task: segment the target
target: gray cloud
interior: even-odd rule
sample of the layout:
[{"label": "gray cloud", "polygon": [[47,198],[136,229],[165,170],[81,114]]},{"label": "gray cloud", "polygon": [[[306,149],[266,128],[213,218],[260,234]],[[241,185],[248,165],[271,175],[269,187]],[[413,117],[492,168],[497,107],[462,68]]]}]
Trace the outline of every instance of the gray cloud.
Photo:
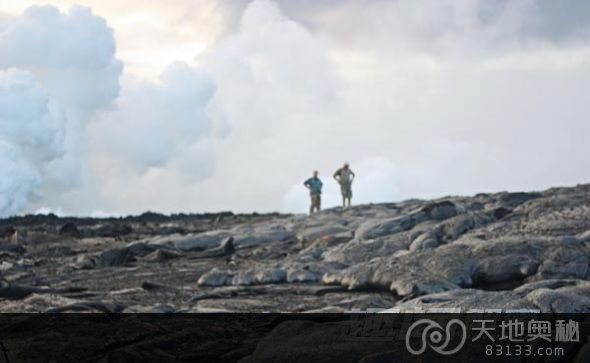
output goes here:
[{"label": "gray cloud", "polygon": [[[583,33],[588,24],[554,24],[551,11],[544,2],[379,1],[319,3],[314,4],[279,2],[285,19],[259,22],[273,25],[264,34],[292,34],[281,30],[278,24],[295,24],[302,34],[297,39],[319,46],[300,51],[285,50],[294,41],[285,35],[282,43],[266,40],[259,53],[271,60],[264,68],[272,71],[275,67],[295,77],[287,82],[276,77],[266,83],[255,75],[246,81],[233,76],[233,90],[243,85],[264,87],[255,92],[259,112],[267,106],[274,110],[271,125],[257,126],[263,116],[234,118],[257,130],[275,130],[271,137],[259,139],[257,146],[250,149],[249,160],[255,160],[261,171],[281,170],[268,179],[249,176],[250,167],[237,170],[247,181],[248,193],[266,209],[305,210],[290,197],[301,179],[318,167],[325,176],[344,160],[371,165],[387,175],[397,175],[371,184],[358,184],[357,188],[375,201],[503,189],[528,189],[586,181],[590,174],[577,166],[590,162],[582,151],[589,107],[581,98],[588,73],[588,43]],[[307,114],[298,107],[299,96],[316,92],[335,96],[338,102],[326,102],[327,98],[316,95],[311,99],[322,101]],[[241,91],[233,95],[220,89],[218,96],[229,103],[236,98],[236,116],[253,110],[239,104]],[[282,205],[271,202],[288,180],[293,180]],[[314,63],[313,71],[298,73],[298,66],[310,59],[325,59]],[[304,91],[296,88],[306,83],[306,76],[324,80]],[[274,52],[293,55],[291,60],[272,61]],[[240,165],[240,158],[230,154],[226,160],[232,165]],[[244,42],[249,28],[242,26],[238,31]],[[262,11],[270,2],[259,2],[255,9]],[[240,49],[241,61],[247,64],[248,55]],[[302,120],[294,120],[292,114],[302,114]],[[239,207],[250,209],[253,201]],[[239,147],[240,142],[236,141],[231,148]],[[268,88],[273,95],[263,95]]]}]

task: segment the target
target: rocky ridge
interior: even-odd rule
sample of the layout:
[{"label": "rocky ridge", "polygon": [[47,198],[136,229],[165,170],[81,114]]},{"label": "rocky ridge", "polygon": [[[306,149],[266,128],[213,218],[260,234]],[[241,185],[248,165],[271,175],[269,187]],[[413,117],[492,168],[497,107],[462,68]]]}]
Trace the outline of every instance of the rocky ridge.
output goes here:
[{"label": "rocky ridge", "polygon": [[361,205],[347,209],[333,208],[310,216],[271,214],[240,215],[231,213],[166,216],[150,213],[135,217],[100,219],[59,218],[54,216],[27,216],[0,220],[0,229],[10,231],[0,236],[1,277],[0,305],[3,312],[65,312],[74,311],[143,312],[343,312],[355,309],[416,309],[439,308],[484,309],[534,309],[546,312],[590,312],[590,184],[567,188],[554,188],[541,192],[480,194],[468,197],[452,196],[429,201],[412,200],[396,203]]}]

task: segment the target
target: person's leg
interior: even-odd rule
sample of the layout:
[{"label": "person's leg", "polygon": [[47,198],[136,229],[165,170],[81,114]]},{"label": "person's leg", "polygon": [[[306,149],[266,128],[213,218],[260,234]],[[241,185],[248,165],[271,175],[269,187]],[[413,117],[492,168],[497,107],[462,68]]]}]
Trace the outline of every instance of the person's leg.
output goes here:
[{"label": "person's leg", "polygon": [[320,196],[318,195],[313,195],[311,198],[311,203],[310,214],[311,214],[315,211],[319,211],[320,209],[320,202],[321,204]]},{"label": "person's leg", "polygon": [[347,200],[348,202],[348,206],[350,206],[350,186],[346,185],[342,185],[342,190],[341,188],[343,204],[343,208],[347,207]]}]

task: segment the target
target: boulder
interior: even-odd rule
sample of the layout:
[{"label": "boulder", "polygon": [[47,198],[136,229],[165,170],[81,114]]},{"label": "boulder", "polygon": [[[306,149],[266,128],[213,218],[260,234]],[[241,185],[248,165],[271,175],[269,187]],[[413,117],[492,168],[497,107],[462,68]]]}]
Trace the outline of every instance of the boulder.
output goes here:
[{"label": "boulder", "polygon": [[308,228],[306,228],[297,232],[297,239],[311,241],[328,237],[340,237],[342,236],[352,238],[353,231],[345,226],[338,224],[329,224]]},{"label": "boulder", "polygon": [[411,242],[409,234],[398,234],[395,235],[366,240],[354,239],[346,243],[341,244],[326,251],[322,256],[325,261],[330,262],[337,262],[352,265],[368,261],[374,258],[384,256],[390,256],[401,250],[407,249]]},{"label": "boulder", "polygon": [[58,231],[60,235],[65,236],[75,237],[79,237],[81,234],[77,226],[74,222],[69,221],[60,227]]},{"label": "boulder", "polygon": [[283,225],[275,223],[263,223],[260,225],[242,225],[231,230],[231,234],[234,238],[234,244],[238,249],[247,247],[251,247],[276,242],[282,242],[290,239],[294,239],[294,234],[290,231],[286,229]]},{"label": "boulder", "polygon": [[[482,289],[487,284],[504,283],[510,285],[519,284],[526,278],[531,280],[553,276],[564,278],[579,278],[586,270],[588,263],[583,244],[574,238],[511,238],[488,241],[472,240],[459,241],[430,250],[416,251],[402,255],[378,257],[367,262],[357,264],[341,271],[324,274],[323,281],[327,283],[339,283],[351,289],[388,289],[402,296],[432,292],[432,286],[468,287],[476,284]],[[537,266],[552,265],[551,270]],[[556,248],[561,252],[556,255]]]},{"label": "boulder", "polygon": [[113,249],[105,251],[98,256],[96,260],[96,265],[102,267],[107,267],[122,266],[126,264],[135,260],[134,254],[127,248],[122,248],[120,249]]},{"label": "boulder", "polygon": [[232,282],[233,285],[254,285],[271,284],[282,283],[286,281],[287,277],[287,273],[284,269],[270,268],[268,269],[253,269],[243,270],[234,275]]},{"label": "boulder", "polygon": [[223,241],[232,236],[232,232],[225,230],[215,230],[196,234],[178,235],[164,236],[151,239],[146,243],[156,246],[162,245],[175,248],[184,251],[200,251],[219,246]]},{"label": "boulder", "polygon": [[429,219],[432,219],[441,221],[457,215],[458,214],[458,210],[457,206],[453,202],[446,200],[437,202],[433,203],[429,203],[421,209],[427,214]]},{"label": "boulder", "polygon": [[561,312],[576,313],[590,313],[590,282],[581,280],[546,280],[541,282],[534,282],[523,285],[513,290],[499,291],[489,291],[474,289],[454,289],[446,292],[429,294],[397,304],[390,310],[384,311],[410,311],[420,309],[459,309],[463,312],[487,309],[512,309],[538,311],[545,313]]},{"label": "boulder", "polygon": [[408,230],[414,227],[418,220],[425,218],[426,214],[422,212],[420,215],[418,213],[419,219],[416,218],[412,215],[395,217],[395,218],[383,220],[370,220],[362,224],[355,232],[355,238],[362,240],[372,239]]},{"label": "boulder", "polygon": [[233,273],[228,271],[224,271],[214,268],[208,272],[201,276],[198,280],[198,285],[209,286],[222,286],[231,284],[233,276]]}]

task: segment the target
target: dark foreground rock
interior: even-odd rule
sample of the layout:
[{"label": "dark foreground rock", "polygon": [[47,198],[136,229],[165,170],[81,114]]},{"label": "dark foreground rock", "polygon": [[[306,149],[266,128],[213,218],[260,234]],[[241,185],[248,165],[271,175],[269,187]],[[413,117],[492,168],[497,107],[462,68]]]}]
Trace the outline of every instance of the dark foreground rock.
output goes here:
[{"label": "dark foreground rock", "polygon": [[[472,340],[477,333],[467,329],[448,335],[449,339],[442,355],[430,347],[418,354],[410,352],[426,345],[420,334],[407,336],[417,319],[441,319],[435,314],[334,314],[233,314],[3,314],[0,318],[0,360],[8,362],[178,362],[302,363],[306,362],[349,363],[436,362],[441,363],[486,362],[567,362],[588,363],[590,347],[590,322],[587,315],[567,314],[568,320],[578,322],[579,339],[549,342],[541,338],[527,343],[531,351],[556,352],[553,354],[516,354],[512,353],[490,354],[489,339]],[[471,328],[473,320],[483,318],[500,319],[497,315],[454,314],[454,318]],[[154,306],[150,312],[166,312],[170,309],[165,305]],[[544,319],[566,318],[563,314],[544,314]],[[500,339],[501,333],[493,331],[488,333],[492,339]],[[508,316],[524,320],[532,315],[517,314]],[[115,306],[98,306],[111,311]]]}]

